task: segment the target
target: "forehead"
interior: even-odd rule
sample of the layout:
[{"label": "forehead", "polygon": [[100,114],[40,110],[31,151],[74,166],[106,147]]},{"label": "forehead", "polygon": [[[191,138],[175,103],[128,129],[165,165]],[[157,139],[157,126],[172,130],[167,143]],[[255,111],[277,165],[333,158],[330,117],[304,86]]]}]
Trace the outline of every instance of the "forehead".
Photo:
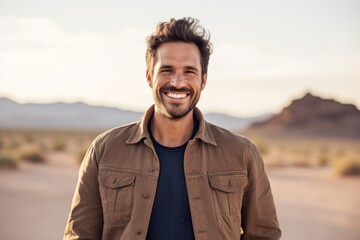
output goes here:
[{"label": "forehead", "polygon": [[200,52],[198,48],[194,43],[174,42],[165,43],[161,44],[157,50],[156,55],[157,60],[155,66],[167,65],[178,66],[186,65],[187,66],[192,66],[198,68],[201,66],[201,61]]}]

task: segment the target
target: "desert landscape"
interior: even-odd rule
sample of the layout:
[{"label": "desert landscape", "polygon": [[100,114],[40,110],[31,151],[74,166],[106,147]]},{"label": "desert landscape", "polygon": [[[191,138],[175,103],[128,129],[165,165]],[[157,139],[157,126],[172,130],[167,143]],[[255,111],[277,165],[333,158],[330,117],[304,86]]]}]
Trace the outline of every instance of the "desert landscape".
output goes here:
[{"label": "desert landscape", "polygon": [[[328,107],[325,115],[332,111],[331,117],[312,116],[313,120],[293,124],[294,114],[298,120],[303,115],[310,115],[307,111],[311,111],[296,100],[277,115],[261,123],[255,123],[247,128],[238,132],[247,136],[256,144],[263,157],[272,187],[284,239],[296,240],[305,239],[314,240],[337,239],[358,240],[360,236],[360,157],[360,142],[357,130],[351,131],[346,128],[354,122],[358,125],[356,111],[350,110],[346,114],[339,108]],[[65,226],[77,177],[78,168],[89,144],[102,131],[68,130],[4,129],[0,129],[0,239],[61,239]],[[330,121],[336,121],[336,127],[341,129],[336,133],[332,129],[331,136],[319,133],[322,129],[310,131],[314,126],[310,123],[315,122],[316,126],[321,125],[326,131],[333,126]],[[306,102],[314,98],[305,95]],[[341,116],[335,116],[340,110]],[[303,132],[317,133],[311,135]]]},{"label": "desert landscape", "polygon": [[[342,174],[337,168],[336,161],[340,161],[347,156],[360,156],[360,141],[341,141],[319,140],[315,141],[287,140],[255,140],[263,154],[276,203],[279,219],[283,232],[283,239],[299,240],[304,239],[344,239],[355,240],[360,238],[360,210],[358,206],[360,199],[360,177]],[[84,150],[97,133],[73,132],[29,132],[1,131],[1,152],[10,155],[11,150],[18,156],[15,165],[0,170],[0,222],[0,238],[17,240],[24,239],[61,239],[70,206],[72,195],[75,187],[80,160]]]}]

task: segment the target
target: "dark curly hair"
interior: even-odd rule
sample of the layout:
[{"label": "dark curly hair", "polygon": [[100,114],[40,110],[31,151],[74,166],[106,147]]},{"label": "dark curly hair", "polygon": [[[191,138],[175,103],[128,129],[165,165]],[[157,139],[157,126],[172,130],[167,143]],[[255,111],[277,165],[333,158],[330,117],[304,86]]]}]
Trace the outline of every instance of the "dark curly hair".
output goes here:
[{"label": "dark curly hair", "polygon": [[207,73],[209,58],[212,52],[212,45],[210,41],[210,36],[209,32],[204,29],[199,23],[198,19],[188,17],[186,18],[176,19],[172,18],[167,22],[162,22],[158,24],[155,32],[147,38],[146,62],[146,66],[150,73],[153,74],[153,68],[156,61],[156,52],[158,48],[162,43],[171,42],[177,42],[194,43],[198,48],[200,52],[201,58],[202,76]]}]

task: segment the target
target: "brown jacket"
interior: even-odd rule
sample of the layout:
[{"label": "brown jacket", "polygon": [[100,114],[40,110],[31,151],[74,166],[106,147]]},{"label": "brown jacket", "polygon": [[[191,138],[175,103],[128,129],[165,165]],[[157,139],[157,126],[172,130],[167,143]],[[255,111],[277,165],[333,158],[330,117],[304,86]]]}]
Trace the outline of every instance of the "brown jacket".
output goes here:
[{"label": "brown jacket", "polygon": [[[263,162],[254,145],[248,140],[229,131],[207,123],[199,110],[195,108],[194,115],[199,122],[199,129],[194,139],[190,140],[186,149],[184,159],[184,168],[194,233],[196,240],[279,239],[281,235],[269,182],[265,172]],[[145,240],[156,190],[160,166],[151,139],[147,130],[147,124],[153,112],[153,106],[146,113],[141,121],[107,131],[96,138],[90,147],[82,163],[68,221],[65,232],[64,239],[104,239]]]}]

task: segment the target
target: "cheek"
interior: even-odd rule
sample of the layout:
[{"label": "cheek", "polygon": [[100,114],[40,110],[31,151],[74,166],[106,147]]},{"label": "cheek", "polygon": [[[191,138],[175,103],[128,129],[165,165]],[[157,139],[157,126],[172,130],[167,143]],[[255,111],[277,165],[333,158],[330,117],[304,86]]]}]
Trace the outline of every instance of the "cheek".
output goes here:
[{"label": "cheek", "polygon": [[192,85],[192,88],[196,91],[198,92],[202,90],[204,86],[204,84],[200,82],[197,83]]},{"label": "cheek", "polygon": [[155,79],[154,80],[153,85],[156,90],[159,91],[160,91],[161,88],[167,84],[167,83],[166,79],[164,79],[159,77]]}]

